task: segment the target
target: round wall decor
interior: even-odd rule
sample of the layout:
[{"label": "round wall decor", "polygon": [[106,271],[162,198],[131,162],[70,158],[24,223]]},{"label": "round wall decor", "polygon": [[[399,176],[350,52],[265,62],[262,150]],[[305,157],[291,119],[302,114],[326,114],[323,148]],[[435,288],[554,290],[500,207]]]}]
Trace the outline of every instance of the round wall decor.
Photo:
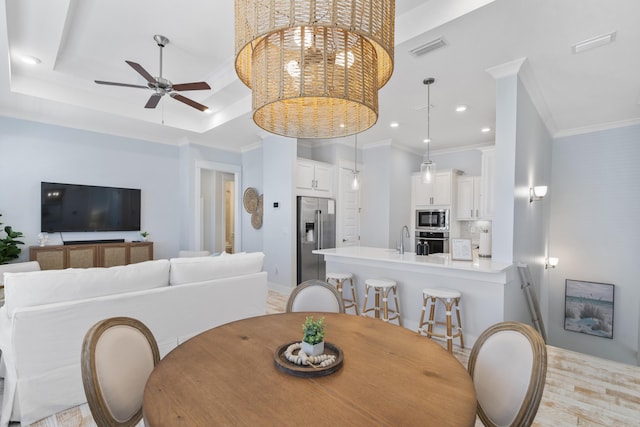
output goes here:
[{"label": "round wall decor", "polygon": [[245,210],[249,213],[254,213],[258,206],[258,195],[256,191],[253,187],[248,187],[244,192],[243,199],[243,203]]}]

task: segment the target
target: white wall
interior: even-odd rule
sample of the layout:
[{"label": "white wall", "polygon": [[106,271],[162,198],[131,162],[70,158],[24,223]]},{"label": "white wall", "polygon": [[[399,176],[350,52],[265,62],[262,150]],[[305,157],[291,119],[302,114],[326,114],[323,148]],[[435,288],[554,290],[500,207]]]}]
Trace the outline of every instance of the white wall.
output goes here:
[{"label": "white wall", "polygon": [[[529,203],[529,188],[538,185],[547,185],[553,191],[550,185],[551,177],[551,159],[552,139],[530,98],[528,93],[521,80],[518,80],[517,93],[517,102],[515,168],[515,182],[513,248],[513,262],[527,264],[533,281],[533,288],[541,304],[542,317],[546,320],[548,294],[545,279],[545,259],[548,253],[549,241],[549,214],[550,200],[547,198]],[[526,320],[531,324],[531,315],[527,313]]]},{"label": "white wall", "polygon": [[[296,216],[296,207],[294,191],[294,178],[297,148],[296,141],[290,138],[275,136],[270,136],[263,141],[263,174],[264,196],[263,233],[263,249],[265,256],[264,270],[268,272],[268,279],[271,285],[278,286],[289,289],[296,285],[296,230],[295,226]],[[273,202],[278,202],[278,208],[274,208]]]},{"label": "white wall", "polygon": [[430,159],[436,163],[436,170],[458,169],[468,176],[481,176],[481,164],[482,152],[478,149],[466,149],[447,152],[430,152]]},{"label": "white wall", "polygon": [[[29,260],[29,245],[37,245],[37,236],[40,231],[40,181],[134,188],[140,188],[142,196],[141,227],[150,233],[150,238],[154,243],[154,254],[157,259],[177,255],[181,236],[180,219],[181,198],[179,148],[131,139],[8,118],[0,117],[0,195],[0,221],[25,234],[20,260]],[[91,240],[107,238],[124,238],[128,240],[136,240],[140,238],[137,232],[115,233],[63,233],[66,240]],[[51,236],[50,244],[56,242],[56,236]]]},{"label": "white wall", "polygon": [[[391,147],[390,165],[389,208],[389,246],[393,248],[400,244],[400,239],[404,240],[405,251],[410,252],[416,252],[411,243],[415,237],[411,235],[411,217],[413,214],[411,211],[411,189],[412,173],[419,171],[420,165],[422,161],[421,157],[402,149],[392,146]],[[401,233],[404,225],[408,227],[410,234],[408,238]]]},{"label": "white wall", "polygon": [[[263,170],[263,147],[261,145],[249,151],[245,151],[242,156],[242,180],[243,184],[242,189],[242,193],[237,196],[241,199],[246,188],[251,187],[255,188],[259,195],[264,193]],[[242,249],[248,252],[263,251],[263,228],[255,229],[251,224],[251,215],[242,206],[241,210],[242,226]]]},{"label": "white wall", "polygon": [[516,74],[496,80],[496,134],[494,198],[494,214],[492,224],[492,258],[497,261],[509,263],[513,262],[514,216],[516,128],[518,78]]},{"label": "white wall", "polygon": [[[413,153],[396,147],[389,141],[365,147],[362,151],[361,162],[362,166],[361,171],[362,182],[361,187],[361,246],[393,248],[400,244],[401,229],[404,224],[410,227],[411,211],[411,174],[419,170],[422,157]],[[406,250],[412,252],[409,239],[405,239]]]},{"label": "white wall", "polygon": [[[550,254],[561,259],[557,268],[549,271],[549,335],[551,344],[577,351],[632,364],[638,364],[640,309],[640,276],[638,220],[640,213],[640,125],[555,139],[553,147],[552,176],[549,193],[551,212],[550,237]],[[613,340],[564,330],[564,296],[566,279],[606,283],[615,285],[614,306]]]},{"label": "white wall", "polygon": [[[510,67],[512,72],[500,75],[496,81],[496,164],[494,185],[495,205],[492,226],[492,258],[497,261],[526,264],[531,272],[534,292],[541,303],[543,319],[546,328],[547,298],[547,290],[544,281],[544,260],[548,253],[549,219],[549,199],[529,203],[529,188],[535,185],[549,185],[550,177],[552,140],[526,88],[518,74],[519,67]],[[510,318],[532,324],[532,313],[514,313]],[[520,302],[526,303],[525,296],[522,292]]]}]

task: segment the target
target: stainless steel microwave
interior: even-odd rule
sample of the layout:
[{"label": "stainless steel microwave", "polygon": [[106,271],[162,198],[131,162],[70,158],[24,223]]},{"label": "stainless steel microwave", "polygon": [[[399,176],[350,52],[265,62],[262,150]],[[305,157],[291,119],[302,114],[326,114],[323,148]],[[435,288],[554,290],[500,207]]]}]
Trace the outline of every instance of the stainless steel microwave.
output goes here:
[{"label": "stainless steel microwave", "polygon": [[425,210],[416,210],[416,230],[443,231],[449,230],[449,221],[450,209],[427,209]]}]

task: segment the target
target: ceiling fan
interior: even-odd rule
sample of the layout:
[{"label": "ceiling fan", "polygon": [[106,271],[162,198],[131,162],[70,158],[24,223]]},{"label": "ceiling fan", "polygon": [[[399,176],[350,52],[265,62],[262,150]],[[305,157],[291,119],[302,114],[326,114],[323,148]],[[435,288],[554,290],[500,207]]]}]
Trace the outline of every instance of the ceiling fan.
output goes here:
[{"label": "ceiling fan", "polygon": [[169,43],[169,39],[161,35],[155,35],[153,37],[160,49],[160,60],[159,77],[155,78],[139,64],[128,60],[124,61],[128,64],[144,78],[148,82],[147,86],[96,80],[94,82],[98,84],[148,89],[150,89],[154,91],[144,107],[154,109],[158,104],[161,98],[166,94],[175,99],[203,112],[209,109],[208,107],[175,92],[195,90],[208,90],[212,88],[205,82],[198,82],[179,84],[174,84],[170,81],[162,77],[162,68],[163,48]]}]

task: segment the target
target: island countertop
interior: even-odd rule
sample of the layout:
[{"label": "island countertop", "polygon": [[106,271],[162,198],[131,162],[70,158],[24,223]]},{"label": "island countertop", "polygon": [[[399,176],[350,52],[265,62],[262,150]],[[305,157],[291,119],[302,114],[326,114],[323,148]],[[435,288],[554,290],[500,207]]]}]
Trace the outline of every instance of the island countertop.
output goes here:
[{"label": "island countertop", "polygon": [[512,264],[496,262],[489,258],[484,258],[474,255],[473,261],[465,261],[451,260],[450,254],[433,254],[426,256],[408,252],[401,254],[395,249],[381,248],[361,246],[352,246],[347,247],[317,250],[312,252],[326,257],[341,257],[381,262],[406,264],[404,266],[428,267],[487,273],[498,273],[503,272],[513,265]]},{"label": "island countertop", "polygon": [[526,321],[528,311],[514,264],[497,262],[489,258],[479,258],[475,252],[472,261],[451,260],[450,254],[435,254],[423,256],[407,252],[400,254],[395,249],[360,246],[354,246],[312,251],[319,256],[323,256],[326,262],[326,272],[351,273],[356,289],[356,297],[359,307],[364,302],[365,280],[372,278],[387,278],[397,282],[402,318],[405,327],[416,330],[423,307],[423,289],[437,287],[461,291],[462,321],[466,343],[472,344],[485,329],[494,324],[505,320]]}]

